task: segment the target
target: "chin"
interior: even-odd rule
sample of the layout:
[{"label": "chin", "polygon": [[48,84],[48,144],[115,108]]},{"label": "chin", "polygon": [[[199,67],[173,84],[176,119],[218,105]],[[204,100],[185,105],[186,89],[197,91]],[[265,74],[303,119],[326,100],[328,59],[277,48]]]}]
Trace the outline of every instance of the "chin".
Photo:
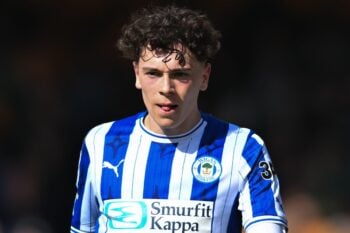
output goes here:
[{"label": "chin", "polygon": [[177,128],[175,127],[179,124],[177,122],[171,119],[160,119],[158,122],[159,127],[160,127],[164,129],[170,129]]},{"label": "chin", "polygon": [[164,131],[178,131],[180,130],[181,132],[181,126],[180,122],[176,121],[172,119],[163,119],[165,118],[158,120],[158,126]]}]

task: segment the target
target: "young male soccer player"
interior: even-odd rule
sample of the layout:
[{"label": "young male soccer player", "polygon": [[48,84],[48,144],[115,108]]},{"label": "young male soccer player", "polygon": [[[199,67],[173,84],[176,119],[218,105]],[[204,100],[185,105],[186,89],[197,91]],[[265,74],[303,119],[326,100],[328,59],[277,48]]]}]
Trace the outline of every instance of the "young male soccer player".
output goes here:
[{"label": "young male soccer player", "polygon": [[240,233],[243,225],[247,233],[281,233],[286,231],[287,225],[280,197],[278,180],[274,172],[270,158],[262,139],[250,130],[218,119],[211,115],[200,111],[197,102],[200,91],[207,90],[211,69],[210,60],[220,48],[220,33],[216,31],[205,15],[189,9],[169,6],[145,9],[134,14],[129,23],[123,29],[122,35],[118,42],[118,47],[132,62],[136,78],[135,87],[141,91],[146,110],[126,118],[100,125],[92,129],[85,138],[81,151],[77,182],[77,190],[72,219],[71,232],[140,232],[144,233],[158,232]]}]

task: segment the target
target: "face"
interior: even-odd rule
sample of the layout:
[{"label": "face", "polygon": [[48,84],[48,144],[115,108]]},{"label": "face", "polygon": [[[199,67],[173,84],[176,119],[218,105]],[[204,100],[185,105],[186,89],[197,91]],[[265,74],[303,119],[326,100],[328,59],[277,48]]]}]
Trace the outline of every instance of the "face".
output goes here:
[{"label": "face", "polygon": [[199,92],[207,89],[211,67],[209,63],[200,63],[188,50],[184,55],[185,63],[180,63],[176,52],[172,53],[156,53],[145,48],[138,62],[133,63],[136,80],[135,87],[142,91],[143,100],[148,113],[144,121],[146,128],[158,134],[173,135],[184,133],[188,131],[198,123],[200,119],[200,113],[198,107],[198,98]]}]

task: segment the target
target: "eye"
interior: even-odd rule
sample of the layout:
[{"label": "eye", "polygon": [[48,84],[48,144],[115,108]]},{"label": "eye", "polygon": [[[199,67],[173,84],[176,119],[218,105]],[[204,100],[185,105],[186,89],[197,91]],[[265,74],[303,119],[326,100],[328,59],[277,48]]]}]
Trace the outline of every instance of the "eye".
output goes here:
[{"label": "eye", "polygon": [[145,72],[146,75],[150,77],[160,77],[161,76],[160,72],[154,71],[149,71]]},{"label": "eye", "polygon": [[191,75],[189,73],[181,71],[177,71],[179,72],[175,72],[171,75],[175,78],[178,79],[189,79],[187,78]]}]

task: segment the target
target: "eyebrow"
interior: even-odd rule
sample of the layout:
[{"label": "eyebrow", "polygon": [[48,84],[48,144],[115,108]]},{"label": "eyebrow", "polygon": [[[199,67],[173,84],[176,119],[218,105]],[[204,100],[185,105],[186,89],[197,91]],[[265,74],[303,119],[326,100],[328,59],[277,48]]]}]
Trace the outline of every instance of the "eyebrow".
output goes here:
[{"label": "eyebrow", "polygon": [[[176,68],[165,72],[163,73],[167,73],[180,72],[178,71],[183,72],[189,72],[193,69],[189,68]],[[148,67],[143,67],[142,70],[145,71],[159,71],[160,73],[160,70],[156,68]]]}]

